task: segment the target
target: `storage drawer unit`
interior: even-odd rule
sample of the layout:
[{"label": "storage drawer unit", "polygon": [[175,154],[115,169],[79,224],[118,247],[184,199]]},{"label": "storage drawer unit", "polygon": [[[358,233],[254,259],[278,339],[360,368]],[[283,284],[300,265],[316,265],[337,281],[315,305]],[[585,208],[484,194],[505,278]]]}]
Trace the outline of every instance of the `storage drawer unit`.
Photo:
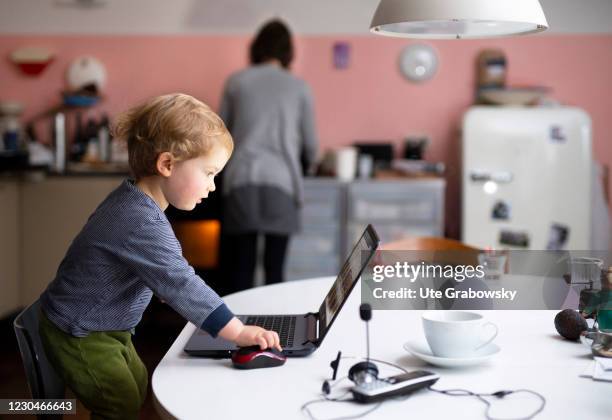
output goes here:
[{"label": "storage drawer unit", "polygon": [[304,187],[304,201],[302,211],[302,232],[291,237],[286,264],[286,280],[294,280],[322,276],[336,275],[339,269],[341,252],[343,248],[345,211],[345,189],[343,184],[335,180],[325,179],[306,179]]},{"label": "storage drawer unit", "polygon": [[[444,197],[445,181],[441,179],[416,179],[418,180],[378,181],[359,181],[348,184],[347,211],[347,221],[348,225],[346,242],[349,247],[357,239],[367,224],[371,223],[379,234],[383,243],[393,241],[408,236],[442,236],[444,228]],[[345,254],[351,250],[346,247]]]},{"label": "storage drawer unit", "polygon": [[373,224],[380,236],[383,243],[388,242],[407,236],[442,236],[444,228],[444,199],[445,181],[441,179],[417,179],[385,181],[370,180],[347,183],[331,179],[305,179],[305,185],[303,215],[303,229],[300,234],[292,236],[289,246],[286,267],[286,279],[292,280],[337,274],[342,263],[368,223]]}]

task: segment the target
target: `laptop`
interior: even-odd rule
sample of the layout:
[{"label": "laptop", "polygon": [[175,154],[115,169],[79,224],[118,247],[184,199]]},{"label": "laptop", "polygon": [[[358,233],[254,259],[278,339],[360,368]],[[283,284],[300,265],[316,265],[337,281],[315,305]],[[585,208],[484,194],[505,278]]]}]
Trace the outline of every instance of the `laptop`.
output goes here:
[{"label": "laptop", "polygon": [[[284,355],[291,357],[306,356],[315,351],[321,344],[362,273],[374,254],[380,242],[378,235],[372,226],[368,225],[343,265],[334,283],[316,312],[310,312],[305,314],[285,315],[236,315],[242,322],[248,325],[256,325],[267,329],[276,331],[279,335]],[[200,357],[225,358],[231,357],[231,351],[238,349],[234,343],[218,337],[214,338],[199,328],[189,340],[184,349],[187,354]]]}]

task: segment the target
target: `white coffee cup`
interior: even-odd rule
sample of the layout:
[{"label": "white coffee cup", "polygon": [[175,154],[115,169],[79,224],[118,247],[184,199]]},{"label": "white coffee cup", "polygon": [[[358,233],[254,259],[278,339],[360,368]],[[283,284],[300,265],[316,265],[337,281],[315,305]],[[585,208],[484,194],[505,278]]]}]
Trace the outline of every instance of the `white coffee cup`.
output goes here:
[{"label": "white coffee cup", "polygon": [[493,341],[499,332],[495,324],[485,321],[484,317],[477,313],[465,311],[427,311],[422,315],[423,326],[426,338],[433,354],[438,357],[457,358],[476,356],[478,351]]},{"label": "white coffee cup", "polygon": [[344,147],[336,150],[336,175],[338,179],[345,181],[350,181],[354,179],[356,170],[357,162],[357,158],[358,152],[355,147]]}]

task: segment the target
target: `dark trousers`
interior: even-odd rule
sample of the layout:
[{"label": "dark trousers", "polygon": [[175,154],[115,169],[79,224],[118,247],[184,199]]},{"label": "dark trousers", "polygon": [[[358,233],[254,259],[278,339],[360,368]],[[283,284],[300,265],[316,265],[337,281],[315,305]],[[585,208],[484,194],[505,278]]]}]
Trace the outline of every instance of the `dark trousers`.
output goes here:
[{"label": "dark trousers", "polygon": [[[254,284],[254,277],[257,258],[257,233],[248,233],[246,234],[225,234],[222,240],[222,264],[224,291],[231,293],[251,288]],[[264,234],[264,247],[263,260],[266,284],[278,283],[284,281],[284,267],[289,236],[276,234]]]}]

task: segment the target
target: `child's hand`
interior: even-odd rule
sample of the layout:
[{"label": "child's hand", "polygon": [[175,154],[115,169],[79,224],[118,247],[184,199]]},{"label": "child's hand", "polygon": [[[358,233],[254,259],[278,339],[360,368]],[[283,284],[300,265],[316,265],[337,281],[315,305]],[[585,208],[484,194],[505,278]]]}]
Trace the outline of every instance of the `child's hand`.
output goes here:
[{"label": "child's hand", "polygon": [[241,347],[255,345],[259,345],[261,349],[264,349],[273,347],[281,351],[280,340],[278,334],[274,331],[266,330],[260,327],[244,325],[235,341],[237,345]]},{"label": "child's hand", "polygon": [[274,331],[266,330],[260,327],[244,325],[238,318],[234,317],[219,333],[219,336],[227,340],[235,342],[238,346],[242,347],[256,345],[263,349],[274,347],[280,351],[282,351],[278,334]]}]

